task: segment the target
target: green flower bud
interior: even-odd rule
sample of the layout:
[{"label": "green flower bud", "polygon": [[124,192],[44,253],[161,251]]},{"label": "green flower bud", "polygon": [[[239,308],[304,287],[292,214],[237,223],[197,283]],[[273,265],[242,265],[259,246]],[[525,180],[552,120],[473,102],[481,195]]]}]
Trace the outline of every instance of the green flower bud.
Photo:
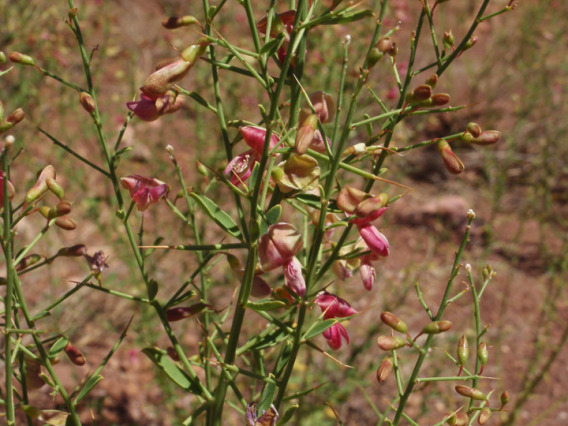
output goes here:
[{"label": "green flower bud", "polygon": [[423,328],[421,334],[439,334],[446,331],[450,329],[452,325],[453,324],[449,321],[441,320],[443,321],[438,321],[432,322]]},{"label": "green flower bud", "polygon": [[407,341],[402,338],[394,336],[380,336],[377,340],[377,344],[380,349],[385,351],[389,351],[394,350],[407,346]]},{"label": "green flower bud", "polygon": [[456,385],[455,388],[456,392],[463,396],[468,397],[475,400],[484,401],[486,400],[486,397],[484,393],[477,389],[472,388],[464,385]]},{"label": "green flower bud", "polygon": [[380,316],[382,322],[391,328],[401,333],[408,333],[408,328],[406,323],[401,320],[393,314],[389,312],[383,312]]},{"label": "green flower bud", "polygon": [[477,354],[479,361],[481,365],[481,369],[479,373],[480,374],[482,374],[483,370],[484,367],[488,360],[489,355],[486,343],[482,342],[478,345],[478,350]]},{"label": "green flower bud", "polygon": [[162,20],[162,26],[167,29],[175,29],[196,24],[200,25],[198,19],[192,16],[188,15],[187,16],[177,17],[169,17]]},{"label": "green flower bud", "polygon": [[458,360],[461,366],[463,366],[467,361],[469,357],[469,347],[467,339],[465,335],[462,335],[462,336],[459,341],[457,350],[457,354]]},{"label": "green flower bud", "polygon": [[35,60],[30,56],[16,51],[9,53],[9,58],[12,62],[23,65],[34,66],[36,65]]},{"label": "green flower bud", "polygon": [[50,191],[60,199],[64,198],[64,191],[60,184],[56,182],[57,181],[53,178],[46,178],[45,182],[49,190]]}]

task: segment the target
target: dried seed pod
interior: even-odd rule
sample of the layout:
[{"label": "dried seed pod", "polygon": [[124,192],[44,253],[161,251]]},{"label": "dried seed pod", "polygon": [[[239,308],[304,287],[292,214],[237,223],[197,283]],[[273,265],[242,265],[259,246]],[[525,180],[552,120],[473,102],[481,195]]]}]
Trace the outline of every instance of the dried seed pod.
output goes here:
[{"label": "dried seed pod", "polygon": [[28,390],[35,390],[41,388],[45,383],[41,375],[41,364],[38,360],[32,359],[26,359],[26,385]]},{"label": "dried seed pod", "polygon": [[18,272],[23,270],[35,264],[40,261],[43,257],[40,255],[36,254],[32,254],[25,257],[17,264],[15,268]]}]

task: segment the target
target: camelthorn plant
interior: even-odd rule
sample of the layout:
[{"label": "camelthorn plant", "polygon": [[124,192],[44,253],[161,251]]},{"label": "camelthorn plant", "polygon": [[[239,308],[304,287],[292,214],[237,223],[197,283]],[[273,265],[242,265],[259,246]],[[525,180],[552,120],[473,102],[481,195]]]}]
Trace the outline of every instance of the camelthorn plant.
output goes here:
[{"label": "camelthorn plant", "polygon": [[[126,329],[100,365],[71,393],[64,387],[51,364],[63,351],[75,366],[85,365],[89,356],[62,336],[42,336],[41,319],[80,288],[87,287],[151,307],[169,341],[169,347],[146,347],[142,351],[172,382],[193,396],[191,409],[180,424],[224,425],[229,407],[250,424],[282,424],[291,419],[308,388],[292,394],[289,385],[301,352],[342,351],[350,342],[346,320],[357,316],[357,300],[351,300],[349,289],[339,283],[358,269],[365,290],[379,292],[374,261],[386,265],[395,248],[381,231],[379,218],[390,214],[389,207],[404,195],[407,188],[385,178],[385,162],[400,159],[393,154],[437,144],[441,155],[439,166],[459,175],[466,167],[450,147],[459,143],[489,145],[500,140],[500,133],[471,122],[463,132],[400,147],[393,141],[395,127],[409,116],[457,112],[466,106],[449,106],[450,94],[434,92],[449,67],[469,48],[473,48],[477,24],[512,8],[508,7],[488,15],[489,0],[479,0],[477,14],[462,39],[434,23],[445,2],[422,0],[411,39],[397,38],[397,28],[384,26],[390,1],[378,1],[376,9],[365,8],[366,3],[297,0],[292,10],[280,10],[273,1],[261,4],[247,0],[238,2],[246,16],[250,43],[246,46],[234,44],[217,31],[216,22],[222,15],[233,16],[228,1],[215,6],[204,0],[202,16],[165,17],[164,28],[199,32],[201,36],[177,55],[174,60],[152,72],[141,83],[140,101],[125,101],[125,122],[113,146],[102,125],[101,108],[80,23],[81,10],[70,0],[67,25],[76,38],[85,73],[85,82],[68,82],[30,55],[13,51],[8,57],[16,64],[31,66],[78,92],[80,105],[90,116],[101,149],[103,165],[74,151],[56,137],[40,129],[50,140],[88,168],[104,177],[113,191],[116,216],[129,243],[146,295],[130,295],[105,288],[106,254],[98,249],[91,257],[84,244],[61,248],[53,255],[29,257],[34,246],[54,225],[71,232],[77,226],[71,217],[72,207],[56,179],[55,166],[46,165],[30,189],[10,173],[10,164],[18,158],[7,139],[2,148],[2,246],[6,267],[4,309],[5,419],[8,424],[16,424],[16,406],[22,407],[28,422],[43,416],[44,407],[35,407],[30,390],[46,385],[62,397],[66,408],[61,414],[68,424],[81,424],[77,407],[102,378],[101,372],[124,338]],[[482,288],[478,288],[468,265],[469,290],[456,293],[453,287],[475,214],[468,212],[468,224],[437,313],[431,312],[417,285],[417,295],[427,316],[421,332],[412,338],[405,322],[386,311],[380,318],[393,332],[378,338],[376,352],[391,352],[378,364],[377,380],[388,387],[390,374],[396,377],[396,398],[383,409],[373,407],[381,422],[417,424],[404,411],[417,382],[454,381],[457,394],[468,399],[467,418],[487,420],[492,411],[504,410],[491,400],[491,394],[478,389],[488,356],[478,303],[494,272],[485,268]],[[210,183],[231,192],[231,200],[189,188],[173,146],[166,147],[179,181],[164,183],[150,164],[145,176],[130,173],[127,148],[121,146],[124,132],[131,120],[156,121],[180,110],[191,101],[218,126],[222,137],[218,146],[226,153],[225,163],[206,165],[216,175]],[[442,318],[447,305],[468,293],[474,297],[477,357],[474,369],[469,363],[466,337],[459,341],[457,360],[447,352],[452,369],[459,368],[459,374],[445,377],[421,377],[421,368],[437,335],[449,332],[452,323]],[[61,258],[85,256],[89,270],[81,284],[37,313],[31,312],[21,291],[24,274]],[[333,25],[350,28],[362,20],[375,22],[374,32],[365,39],[355,40],[348,35],[341,42],[343,65],[332,71],[340,75],[338,87],[310,87],[306,75],[313,71],[311,60],[319,46],[310,44],[312,33]],[[133,231],[138,215],[162,202],[193,232],[194,243],[181,246],[173,234],[165,246],[142,246]],[[153,275],[145,249],[194,251],[199,265],[193,274],[202,285],[187,281],[170,295]],[[224,107],[222,70],[233,73],[264,91],[257,115],[228,117]],[[227,312],[214,305],[205,266],[225,255],[234,274],[235,298]],[[171,322],[190,321],[199,316],[203,334],[197,356],[191,356]],[[212,100],[185,88],[187,74],[197,67],[210,69]],[[395,75],[397,105],[391,106],[377,95],[375,71]],[[17,241],[15,231],[23,217],[44,222],[44,228],[33,241]],[[217,234],[221,243],[202,242],[196,211]],[[25,118],[19,108],[5,119],[0,108],[0,131],[9,131]],[[406,75],[401,79],[396,64],[400,44],[410,44]],[[418,355],[410,375],[406,378],[399,363],[411,362],[408,351]],[[246,322],[262,322],[266,328],[257,335],[248,334]],[[349,57],[355,42],[367,52],[361,59]],[[433,52],[418,50],[418,42],[429,37]],[[439,424],[462,415],[457,404]],[[419,53],[430,59],[430,64],[418,69],[415,65]],[[363,141],[352,133],[355,128],[367,128],[367,138]],[[32,337],[25,346],[19,342],[23,332]],[[347,74],[347,64],[356,65],[357,75]],[[250,149],[243,152],[237,144],[243,139]],[[186,213],[175,204],[180,198],[185,203]],[[322,336],[330,349],[319,347]],[[443,33],[443,51],[437,39]],[[65,190],[73,200],[73,187]],[[183,121],[181,113],[171,117]]]}]

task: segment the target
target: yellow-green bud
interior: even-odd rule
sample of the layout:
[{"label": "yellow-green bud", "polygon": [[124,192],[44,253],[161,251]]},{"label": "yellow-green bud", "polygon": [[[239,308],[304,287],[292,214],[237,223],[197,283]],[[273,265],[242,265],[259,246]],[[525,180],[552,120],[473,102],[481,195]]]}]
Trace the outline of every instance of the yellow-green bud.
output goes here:
[{"label": "yellow-green bud", "polygon": [[455,388],[456,392],[460,394],[461,395],[468,397],[475,400],[483,401],[487,400],[485,395],[482,391],[463,385],[456,385]]},{"label": "yellow-green bud", "polygon": [[408,333],[408,328],[406,323],[398,318],[397,316],[389,312],[383,312],[380,316],[382,322],[391,328],[401,333]]},{"label": "yellow-green bud", "polygon": [[380,349],[385,351],[389,351],[398,349],[403,347],[407,345],[407,341],[402,338],[394,336],[380,336],[377,340],[377,344]]},{"label": "yellow-green bud", "polygon": [[446,331],[450,329],[452,325],[453,324],[449,321],[441,320],[443,321],[438,321],[432,322],[423,328],[422,333],[423,334],[439,334]]},{"label": "yellow-green bud", "polygon": [[35,60],[30,56],[16,51],[9,53],[9,58],[12,62],[23,65],[34,66],[36,65]]}]

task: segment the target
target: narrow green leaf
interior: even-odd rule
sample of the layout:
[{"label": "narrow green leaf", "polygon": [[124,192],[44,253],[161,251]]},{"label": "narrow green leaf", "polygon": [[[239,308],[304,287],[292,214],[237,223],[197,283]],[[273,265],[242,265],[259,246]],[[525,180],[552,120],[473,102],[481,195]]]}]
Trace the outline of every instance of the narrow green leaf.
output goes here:
[{"label": "narrow green leaf", "polygon": [[272,39],[268,42],[261,48],[260,53],[261,55],[268,54],[268,56],[270,56],[275,53],[282,43],[283,41],[283,37],[280,37]]},{"label": "narrow green leaf", "polygon": [[[261,413],[268,409],[272,403],[273,400],[276,393],[277,388],[275,382],[267,382],[262,394],[261,399],[259,403],[258,410]],[[275,377],[270,373],[268,378],[275,379]]]},{"label": "narrow green leaf", "polygon": [[270,299],[265,299],[255,302],[248,302],[246,306],[251,309],[258,312],[264,311],[268,311],[280,308],[287,307],[286,303],[278,300]]},{"label": "narrow green leaf", "polygon": [[237,225],[229,215],[225,212],[211,200],[205,196],[192,193],[188,194],[201,206],[204,211],[214,222],[231,235],[242,240],[242,235],[240,230]]},{"label": "narrow green leaf", "polygon": [[189,391],[194,394],[200,394],[199,388],[186,373],[179,368],[167,354],[158,349],[150,347],[146,347],[141,351],[146,355],[147,355],[152,362],[176,384],[185,390]]},{"label": "narrow green leaf", "polygon": [[155,298],[157,294],[158,290],[158,284],[156,280],[152,279],[151,279],[148,284],[148,298],[151,303]]},{"label": "narrow green leaf", "polygon": [[76,403],[77,403],[83,398],[103,379],[102,375],[97,374],[90,377],[86,382],[81,390],[76,397],[74,401]]},{"label": "narrow green leaf", "polygon": [[302,338],[302,340],[308,340],[322,333],[338,322],[336,319],[328,319],[318,323],[309,329]]},{"label": "narrow green leaf", "polygon": [[282,416],[281,416],[279,421],[277,422],[277,426],[281,426],[289,422],[293,417],[296,411],[299,406],[298,404],[295,404],[286,409],[286,410]]},{"label": "narrow green leaf", "polygon": [[69,340],[66,336],[62,336],[53,344],[49,350],[48,354],[48,358],[53,358],[59,354],[64,349],[67,344]]}]

